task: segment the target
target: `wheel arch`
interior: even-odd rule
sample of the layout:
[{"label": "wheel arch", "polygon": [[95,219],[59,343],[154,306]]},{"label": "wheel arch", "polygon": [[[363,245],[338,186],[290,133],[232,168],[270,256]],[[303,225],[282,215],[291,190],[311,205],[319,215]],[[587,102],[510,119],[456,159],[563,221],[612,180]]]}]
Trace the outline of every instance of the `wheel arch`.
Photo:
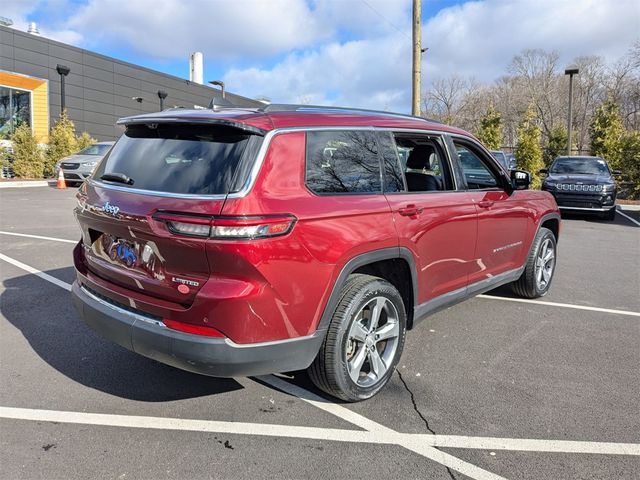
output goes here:
[{"label": "wheel arch", "polygon": [[559,213],[555,212],[550,212],[541,216],[539,220],[536,228],[534,233],[531,237],[529,243],[529,248],[526,250],[527,254],[525,257],[525,263],[530,252],[533,247],[534,243],[540,229],[544,227],[552,231],[555,237],[557,243],[559,239],[561,217]]},{"label": "wheel arch", "polygon": [[403,298],[407,315],[407,329],[411,329],[413,322],[413,307],[418,296],[418,289],[416,263],[413,255],[409,249],[402,247],[393,247],[362,253],[352,258],[343,266],[338,275],[324,309],[317,330],[326,331],[340,298],[340,293],[350,275],[356,273],[364,273],[380,277],[388,281],[397,288]]},{"label": "wheel arch", "polygon": [[559,242],[560,226],[561,217],[557,214],[553,213],[543,216],[539,224],[539,228],[546,228],[553,232],[557,244],[558,240]]}]

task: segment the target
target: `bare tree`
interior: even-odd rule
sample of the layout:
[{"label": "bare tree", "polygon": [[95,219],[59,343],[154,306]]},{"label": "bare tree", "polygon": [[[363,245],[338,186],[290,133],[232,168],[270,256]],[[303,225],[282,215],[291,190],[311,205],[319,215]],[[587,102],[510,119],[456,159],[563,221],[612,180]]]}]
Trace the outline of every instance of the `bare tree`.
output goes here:
[{"label": "bare tree", "polygon": [[503,76],[496,81],[490,90],[490,95],[495,108],[500,112],[503,123],[503,146],[510,150],[515,149],[517,138],[517,131],[518,125],[528,106],[529,99],[520,87],[521,82],[518,78],[510,76]]},{"label": "bare tree", "polygon": [[458,122],[468,103],[469,99],[468,95],[470,91],[477,87],[476,82],[471,79],[466,79],[454,74],[449,77],[436,79],[426,94],[424,99],[425,111],[426,114],[444,123],[452,125],[458,125]]},{"label": "bare tree", "polygon": [[637,41],[621,59],[612,66],[607,77],[607,82],[608,94],[611,98],[619,107],[623,123],[626,129],[636,131],[640,129],[640,41]]},{"label": "bare tree", "polygon": [[[499,78],[491,85],[482,85],[470,79],[455,75],[435,80],[424,96],[424,115],[470,131],[475,131],[482,116],[492,104],[501,115],[503,124],[503,147],[514,149],[517,142],[517,126],[530,104],[534,107],[535,119],[531,120],[540,126],[543,146],[547,144],[554,129],[566,128],[568,101],[568,78],[560,66],[558,52],[539,50],[526,50],[514,57],[509,67],[509,74]],[[624,127],[627,131],[640,131],[640,41],[637,41],[621,59],[608,67],[603,58],[596,56],[582,56],[573,60],[581,72],[574,78],[573,132],[577,148],[582,152],[588,151],[590,146],[589,126],[595,111],[607,98],[611,98],[619,107]]]},{"label": "bare tree", "polygon": [[544,135],[548,136],[561,115],[562,108],[558,101],[560,84],[557,73],[559,58],[559,54],[555,51],[549,52],[539,49],[528,49],[513,58],[509,70],[521,80],[522,86],[529,96],[529,100],[534,107]]},{"label": "bare tree", "polygon": [[[579,75],[574,79],[575,83],[575,87],[573,111],[573,130],[575,134],[576,147],[579,152],[586,151],[589,143],[589,126],[590,120],[595,110],[604,100],[606,96],[605,79],[605,66],[602,58],[597,56],[583,56],[575,59],[574,63],[579,69]],[[568,106],[564,106],[563,113],[566,117]],[[568,92],[568,84],[566,88]]]}]

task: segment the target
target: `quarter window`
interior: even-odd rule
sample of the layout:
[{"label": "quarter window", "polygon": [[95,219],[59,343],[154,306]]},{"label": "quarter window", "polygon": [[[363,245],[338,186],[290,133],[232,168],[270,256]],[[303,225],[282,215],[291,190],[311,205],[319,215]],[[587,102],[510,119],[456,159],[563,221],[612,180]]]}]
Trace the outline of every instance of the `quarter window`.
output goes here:
[{"label": "quarter window", "polygon": [[306,184],[313,192],[322,194],[335,193],[381,193],[381,183],[380,164],[375,133],[368,131],[313,131],[307,133],[306,164]]}]

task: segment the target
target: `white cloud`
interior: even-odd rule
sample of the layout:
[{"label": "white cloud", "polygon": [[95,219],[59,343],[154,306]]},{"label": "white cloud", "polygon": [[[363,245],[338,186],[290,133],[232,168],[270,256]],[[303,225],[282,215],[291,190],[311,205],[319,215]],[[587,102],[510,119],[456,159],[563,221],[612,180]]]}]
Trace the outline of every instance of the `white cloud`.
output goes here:
[{"label": "white cloud", "polygon": [[47,3],[42,0],[15,0],[4,5],[0,14],[5,17],[11,19],[13,23],[12,27],[21,31],[27,31],[30,22],[28,20],[29,15],[38,12],[47,16],[49,21],[45,24],[37,24],[40,34],[45,37],[69,44],[79,44],[82,40],[82,35],[78,32],[74,30],[65,28],[60,29],[59,26],[64,22],[59,20],[60,13],[67,7],[68,9],[67,0],[49,0]]},{"label": "white cloud", "polygon": [[425,24],[425,44],[431,47],[427,55],[425,72],[431,71],[443,75],[455,72],[464,76],[473,76],[482,81],[490,81],[503,74],[514,55],[528,48],[538,48],[558,51],[562,62],[570,62],[573,58],[583,55],[601,55],[608,61],[614,61],[623,55],[633,42],[640,37],[640,4],[635,0],[510,0],[489,0],[481,2],[470,2],[443,10]]},{"label": "white cloud", "polygon": [[[505,74],[512,57],[528,47],[559,51],[562,63],[581,55],[602,55],[607,62],[613,62],[622,56],[640,35],[640,4],[635,0],[581,0],[577,1],[527,0],[487,0],[470,2],[442,10],[423,25],[423,46],[430,47],[423,61],[423,87],[435,78],[455,74],[474,77],[482,82],[490,82]],[[262,94],[275,101],[294,102],[300,97],[319,102],[408,111],[410,107],[410,76],[411,62],[410,41],[405,33],[387,27],[387,34],[376,37],[370,35],[358,42],[334,43],[287,56],[283,61],[270,68],[230,69],[224,77],[230,88],[250,95]],[[396,4],[395,24],[410,26],[410,13],[403,4]]]},{"label": "white cloud", "polygon": [[[246,96],[265,96],[276,102],[326,103],[408,111],[410,103],[411,69],[411,0],[248,0],[222,1],[196,0],[89,0],[85,6],[78,7],[67,0],[19,0],[8,4],[21,23],[36,7],[40,13],[51,9],[50,21],[40,29],[48,36],[84,47],[135,52],[152,60],[185,60],[191,51],[204,51],[206,66],[214,63],[227,70],[223,77],[230,90]],[[433,78],[457,74],[488,82],[504,74],[513,56],[528,48],[557,50],[566,64],[579,55],[602,55],[607,62],[615,62],[640,36],[640,5],[637,0],[482,0],[463,3],[442,10],[423,24],[423,46],[429,47],[423,61],[423,85],[427,86]]]},{"label": "white cloud", "polygon": [[352,41],[340,44],[336,42],[325,45],[316,50],[290,54],[281,62],[272,68],[230,69],[223,78],[232,90],[251,96],[264,95],[277,102],[296,102],[303,98],[309,103],[330,103],[330,104],[390,109],[407,102],[407,92],[403,85],[410,84],[410,47],[403,35],[395,34],[375,40]]},{"label": "white cloud", "polygon": [[156,59],[186,58],[191,51],[203,51],[206,58],[231,58],[246,57],[258,59],[295,48],[304,48],[324,37],[323,28],[317,22],[304,0],[289,0],[216,2],[204,0],[139,0],[126,2],[121,0],[90,0],[88,4],[80,8],[69,20],[68,25],[83,34],[93,44],[104,44],[129,49]]}]

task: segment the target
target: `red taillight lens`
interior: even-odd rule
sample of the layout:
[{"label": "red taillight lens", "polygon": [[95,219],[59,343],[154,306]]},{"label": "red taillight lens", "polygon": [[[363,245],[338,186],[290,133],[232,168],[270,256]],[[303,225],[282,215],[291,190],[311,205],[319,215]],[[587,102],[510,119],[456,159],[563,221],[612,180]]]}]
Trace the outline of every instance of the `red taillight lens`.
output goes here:
[{"label": "red taillight lens", "polygon": [[207,216],[192,216],[180,214],[166,213],[157,213],[154,217],[154,219],[165,222],[169,230],[173,233],[190,236],[208,237],[210,234],[213,217]]},{"label": "red taillight lens", "polygon": [[172,233],[189,236],[208,237],[219,239],[255,239],[275,237],[288,234],[294,226],[296,218],[290,215],[266,216],[226,217],[194,216],[160,212],[154,215],[154,219],[165,222],[168,228]]},{"label": "red taillight lens", "polygon": [[203,336],[216,337],[222,338],[225,337],[222,333],[215,329],[211,327],[204,326],[200,326],[172,320],[168,319],[163,319],[163,323],[169,328],[186,333]]}]

